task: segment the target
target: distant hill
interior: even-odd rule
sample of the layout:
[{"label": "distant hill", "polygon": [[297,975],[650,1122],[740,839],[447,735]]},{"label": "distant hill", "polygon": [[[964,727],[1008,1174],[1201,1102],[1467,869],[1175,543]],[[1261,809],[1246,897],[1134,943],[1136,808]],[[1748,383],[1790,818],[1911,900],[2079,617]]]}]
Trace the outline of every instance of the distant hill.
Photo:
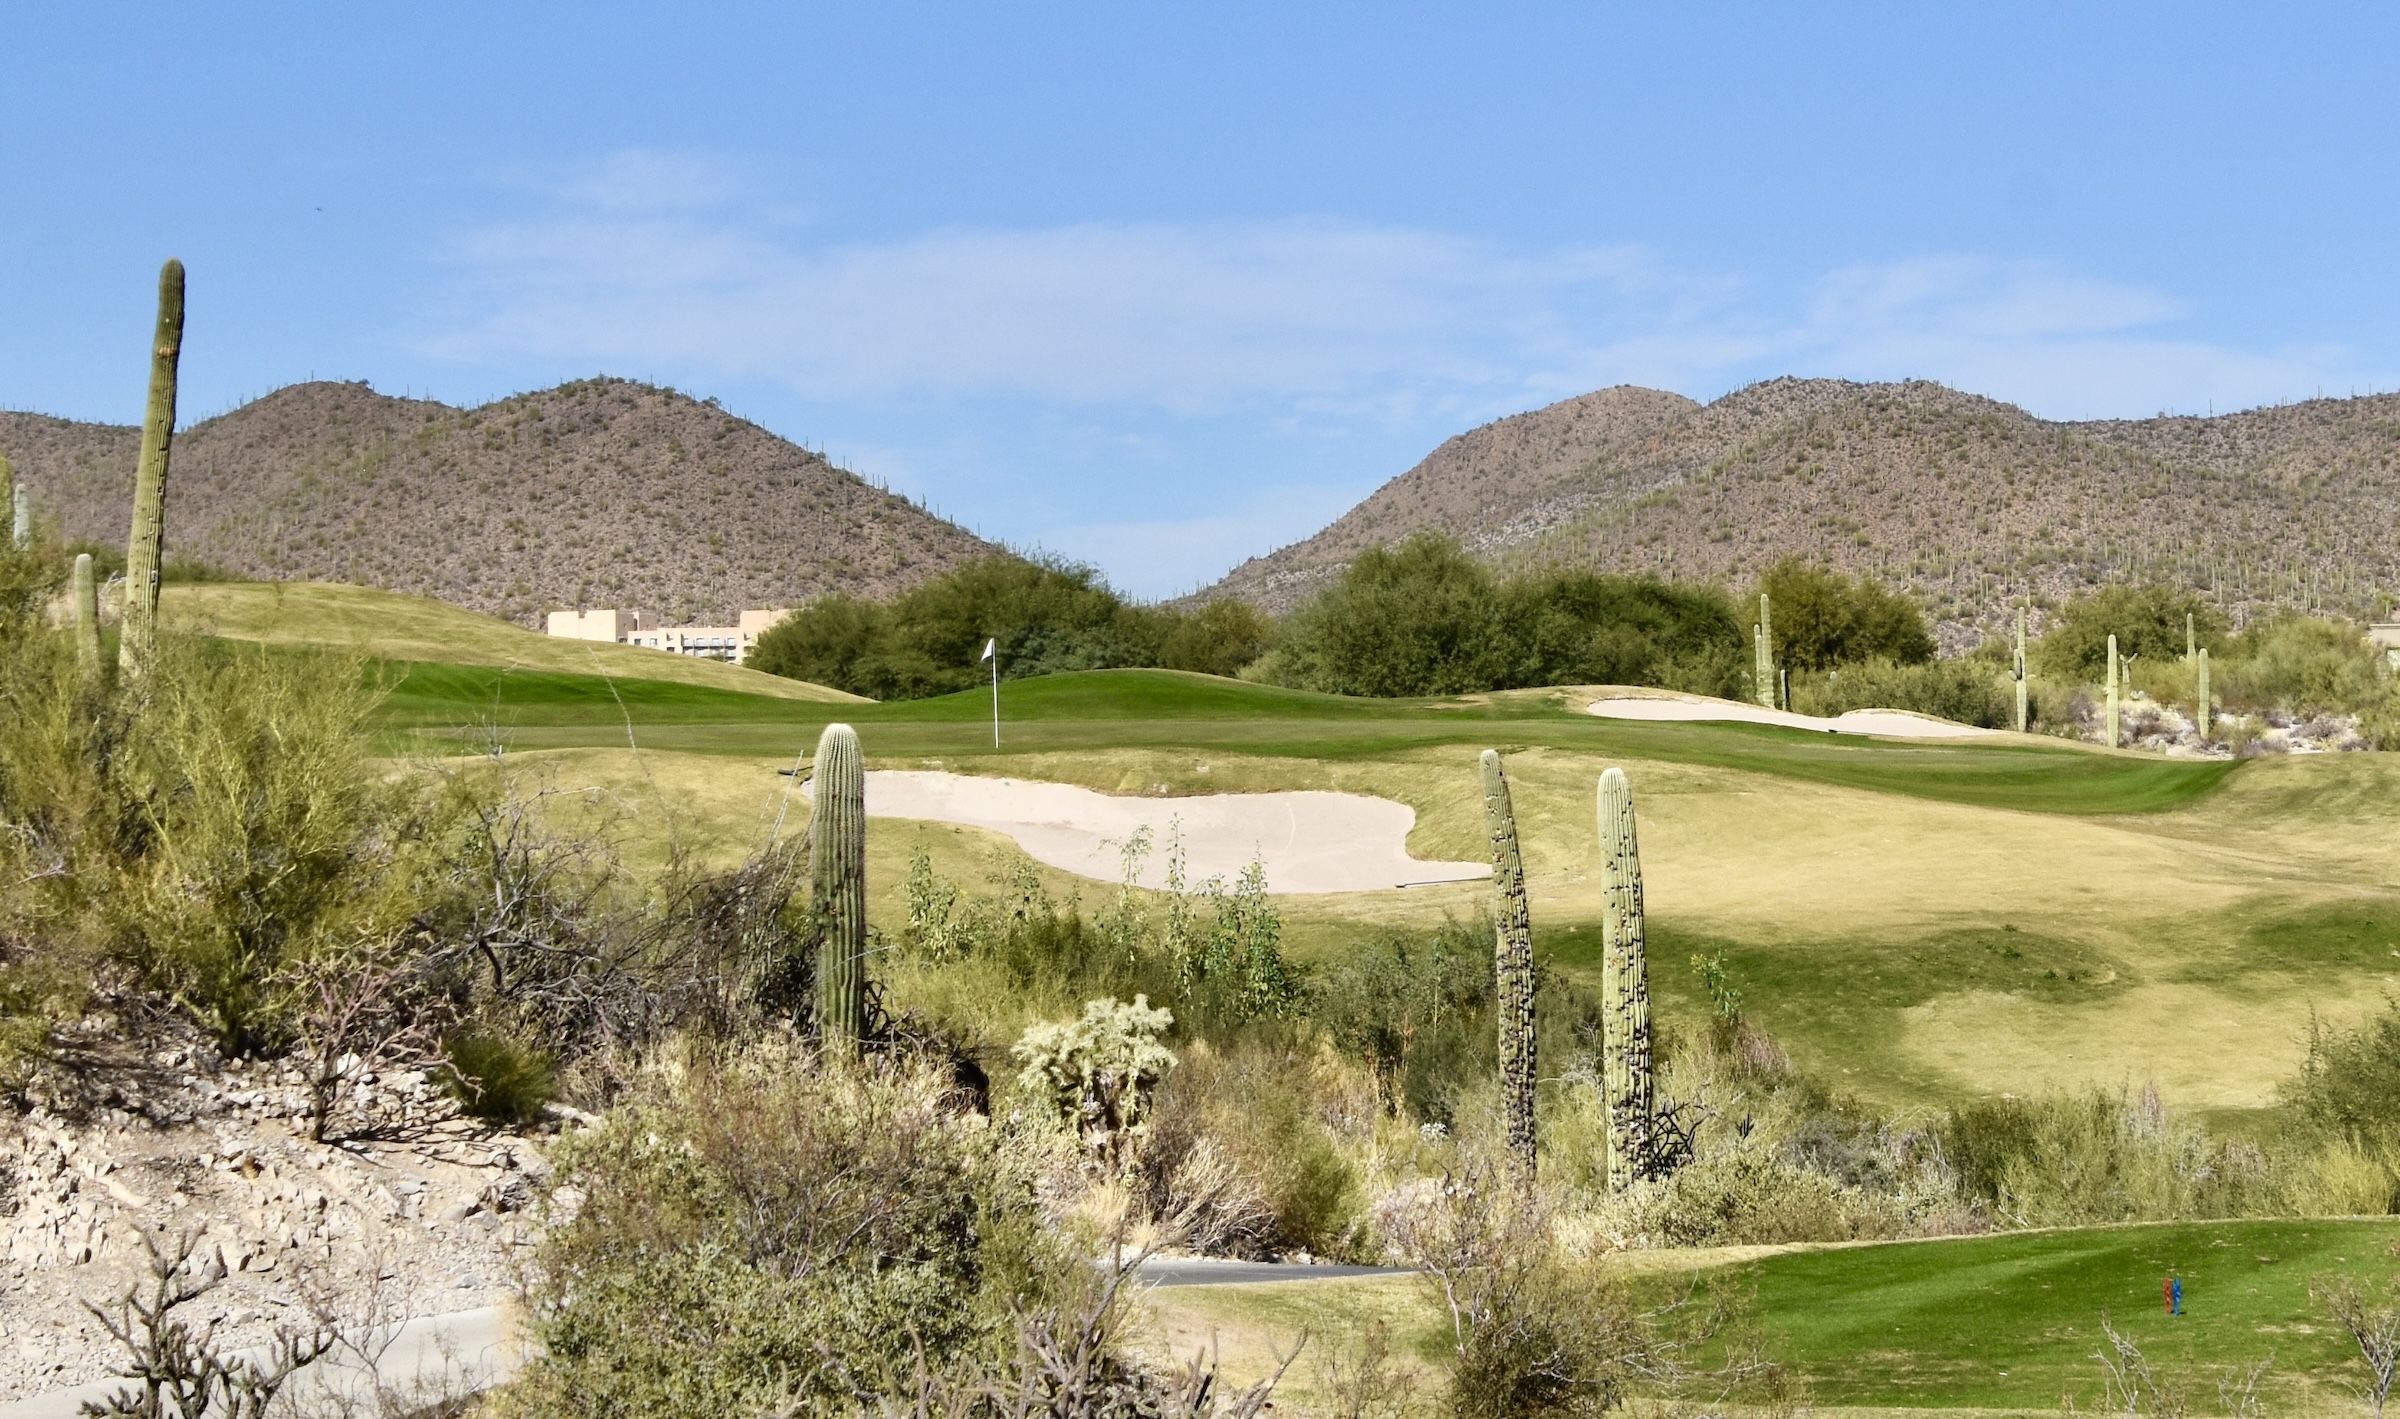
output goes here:
[{"label": "distant hill", "polygon": [[[532,626],[550,607],[611,606],[656,610],[675,622],[718,622],[745,607],[788,605],[829,590],[884,597],[997,547],[755,425],[672,390],[597,378],[468,409],[378,394],[362,384],[316,382],[288,387],[177,434],[169,489],[168,552],[259,579],[335,581],[420,594]],[[0,412],[0,447],[66,538],[119,546],[126,539],[139,429]]]},{"label": "distant hill", "polygon": [[1670,393],[1620,386],[1498,421],[1455,437],[1315,536],[1244,564],[1202,595],[1232,594],[1280,611],[1298,603],[1366,547],[1428,528],[1456,533],[1477,553],[1507,566],[1550,562],[1740,583],[1789,553],[1902,583],[1923,597],[1953,647],[2003,623],[2012,596],[2062,596],[2099,581],[2160,576],[2212,589],[2238,615],[2270,605],[2381,615],[2400,586],[2400,394],[2310,402],[2211,417],[2061,423],[1936,384],[1782,379],[1751,386],[1704,406]]}]

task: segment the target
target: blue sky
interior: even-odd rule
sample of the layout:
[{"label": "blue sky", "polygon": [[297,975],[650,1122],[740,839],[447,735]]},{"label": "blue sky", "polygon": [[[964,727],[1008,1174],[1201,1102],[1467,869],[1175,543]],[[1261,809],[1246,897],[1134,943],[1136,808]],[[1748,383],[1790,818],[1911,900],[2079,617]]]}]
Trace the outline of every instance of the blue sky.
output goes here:
[{"label": "blue sky", "polygon": [[696,391],[994,536],[1091,561],[1131,592],[1170,595],[1314,529],[1459,429],[1610,383],[1639,382],[1707,399],[1773,374],[1935,378],[2058,417],[2194,412],[2400,385],[2399,9],[2362,7],[1286,4],[6,6],[0,21],[0,406],[134,422],[156,263],[172,252],[193,272],[184,379],[186,421],[312,375],[469,403],[602,371]]}]

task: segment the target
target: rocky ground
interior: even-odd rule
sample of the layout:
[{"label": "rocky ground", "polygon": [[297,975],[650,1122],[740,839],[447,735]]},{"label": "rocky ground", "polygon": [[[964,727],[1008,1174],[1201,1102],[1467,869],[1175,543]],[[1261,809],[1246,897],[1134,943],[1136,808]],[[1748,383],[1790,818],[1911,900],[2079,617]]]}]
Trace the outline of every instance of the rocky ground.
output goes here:
[{"label": "rocky ground", "polygon": [[[2271,711],[2256,715],[2219,714],[2212,720],[2210,737],[2203,739],[2193,719],[2179,709],[2152,701],[2137,692],[2127,700],[2121,711],[2123,745],[2183,757],[2229,758],[2278,753],[2360,752],[2373,747],[2360,733],[2356,716],[2299,717]],[[2078,707],[2077,720],[2085,738],[2098,743],[2105,739],[2104,718],[2097,706]]]},{"label": "rocky ground", "polygon": [[419,1072],[356,1077],[345,1100],[348,1139],[311,1141],[306,1090],[291,1068],[222,1059],[200,1038],[168,1029],[138,1045],[97,1019],[63,1033],[61,1061],[22,1113],[0,1106],[0,1402],[108,1376],[122,1354],[86,1305],[108,1308],[151,1275],[150,1247],[192,1242],[191,1269],[218,1284],[187,1308],[230,1349],[259,1345],[328,1317],[358,1327],[501,1304],[513,1295],[518,1257],[533,1239],[531,1208],[546,1170],[540,1139],[468,1120]]}]

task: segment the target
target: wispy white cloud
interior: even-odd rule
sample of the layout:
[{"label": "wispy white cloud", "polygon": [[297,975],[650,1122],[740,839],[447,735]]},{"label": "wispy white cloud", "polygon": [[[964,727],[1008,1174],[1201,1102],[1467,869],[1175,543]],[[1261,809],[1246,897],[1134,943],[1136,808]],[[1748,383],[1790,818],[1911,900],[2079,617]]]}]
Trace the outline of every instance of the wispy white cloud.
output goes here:
[{"label": "wispy white cloud", "polygon": [[[1600,244],[1528,250],[1445,232],[1327,220],[954,227],[873,240],[833,238],[740,170],[709,158],[635,151],[562,175],[508,176],[524,211],[456,234],[448,251],[450,302],[421,342],[425,352],[473,367],[541,361],[653,371],[784,389],[816,407],[906,409],[925,437],[911,449],[882,434],[892,464],[925,464],[904,478],[947,502],[978,500],[932,467],[963,429],[935,427],[946,399],[962,421],[998,409],[1076,429],[1043,449],[977,458],[999,501],[957,509],[995,534],[1096,560],[1123,583],[1154,592],[1204,581],[1237,559],[1309,531],[1396,467],[1333,467],[1311,454],[1278,460],[1281,476],[1225,471],[1217,511],[1188,517],[1190,464],[1179,496],[1159,439],[1243,426],[1262,448],[1424,447],[1470,424],[1620,381],[1707,397],[1773,374],[1935,379],[2061,419],[2234,408],[2380,381],[2340,348],[2247,349],[2205,338],[2204,315],[2183,297],[2052,263],[1948,252],[1836,269],[1795,286],[1684,263],[1648,247]],[[1030,497],[1036,462],[1119,466],[1107,492],[1122,521],[1080,520],[1055,497]],[[1307,486],[1298,502],[1262,502],[1271,481]]]},{"label": "wispy white cloud", "polygon": [[2304,392],[2334,376],[2339,350],[2246,351],[2159,331],[2191,314],[2188,301],[2048,263],[1949,254],[1834,270],[1803,290],[1778,292],[1737,274],[1690,269],[1642,247],[1604,245],[1525,251],[1435,231],[1322,221],[1179,224],[1091,223],[1025,229],[951,228],[878,241],[832,241],[751,199],[740,173],[711,159],[634,151],[536,186],[538,212],[461,233],[450,253],[459,282],[451,319],[425,342],[430,353],[467,362],[530,355],[710,369],[828,399],[939,395],[1141,405],[1186,414],[1246,407],[1398,418],[1491,413],[1624,380],[1703,394],[1779,372],[1938,378],[2064,416],[2252,403]]}]

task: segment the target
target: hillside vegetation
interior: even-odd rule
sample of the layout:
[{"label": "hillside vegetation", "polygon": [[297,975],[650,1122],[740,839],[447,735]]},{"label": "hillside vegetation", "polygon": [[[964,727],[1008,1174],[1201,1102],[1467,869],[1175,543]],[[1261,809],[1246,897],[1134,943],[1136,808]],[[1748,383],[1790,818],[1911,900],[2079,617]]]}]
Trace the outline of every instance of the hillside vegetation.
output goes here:
[{"label": "hillside vegetation", "polygon": [[[827,591],[886,597],[995,546],[761,428],[675,390],[597,378],[466,409],[379,394],[364,385],[321,382],[291,386],[177,433],[169,491],[168,555],[261,580],[335,581],[428,596],[531,626],[545,609],[579,606],[641,607],[681,623],[729,621],[740,608],[794,605]],[[63,540],[121,550],[130,509],[138,429],[0,412],[0,449]]]},{"label": "hillside vegetation", "polygon": [[2012,597],[2059,599],[2104,580],[2170,580],[2201,587],[2236,620],[2261,606],[2380,615],[2400,582],[2400,552],[2384,532],[2400,514],[2400,395],[2324,400],[2216,416],[2074,423],[2045,421],[2009,405],[1932,384],[1780,379],[1745,388],[1704,406],[1662,392],[1621,386],[1495,422],[1453,438],[1320,533],[1239,567],[1201,597],[1232,593],[1279,612],[1299,604],[1368,547],[1431,529],[1456,535],[1484,558],[1580,566],[1687,581],[1748,582],[1780,558],[1796,555],[1910,588],[1928,603],[1952,649],[1999,627]]}]

